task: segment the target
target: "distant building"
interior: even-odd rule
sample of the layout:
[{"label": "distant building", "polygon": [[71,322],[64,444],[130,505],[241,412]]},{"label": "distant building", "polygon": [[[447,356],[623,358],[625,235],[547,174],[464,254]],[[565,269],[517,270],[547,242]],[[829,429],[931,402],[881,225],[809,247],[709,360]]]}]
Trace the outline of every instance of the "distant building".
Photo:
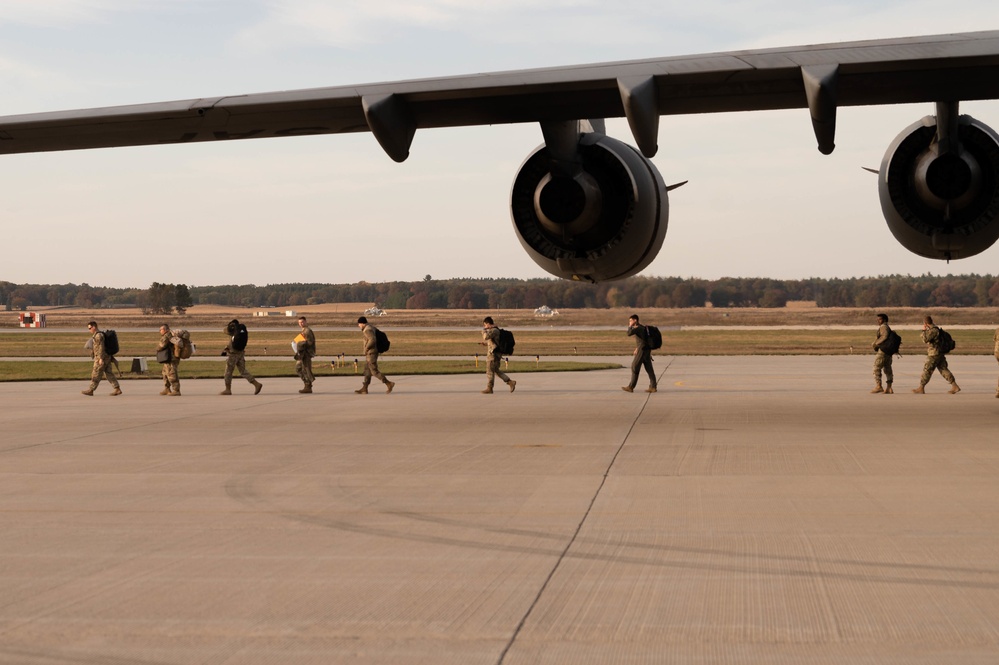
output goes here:
[{"label": "distant building", "polygon": [[374,307],[369,308],[364,311],[364,316],[383,316],[387,314],[384,310],[376,306],[372,306]]},{"label": "distant building", "polygon": [[46,327],[46,316],[44,313],[28,312],[20,312],[19,317],[20,327],[25,328],[42,328]]}]

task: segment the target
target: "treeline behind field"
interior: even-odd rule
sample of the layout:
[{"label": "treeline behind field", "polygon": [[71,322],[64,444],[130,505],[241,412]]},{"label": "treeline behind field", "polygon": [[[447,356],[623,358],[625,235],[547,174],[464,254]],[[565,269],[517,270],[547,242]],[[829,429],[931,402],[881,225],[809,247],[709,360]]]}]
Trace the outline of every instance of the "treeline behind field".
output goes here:
[{"label": "treeline behind field", "polygon": [[[373,302],[386,309],[524,309],[546,305],[555,309],[629,307],[641,308],[738,307],[783,308],[789,301],[814,301],[818,307],[999,307],[999,277],[990,275],[958,275],[936,276],[928,274],[920,276],[897,275],[842,279],[781,280],[758,278],[724,278],[716,280],[672,277],[634,277],[622,281],[592,284],[552,279],[461,279],[435,280],[428,275],[421,281],[341,284],[302,284],[190,286],[190,304],[247,307],[286,307],[345,302]],[[0,281],[0,301],[8,311],[45,306],[72,306],[88,308],[153,307],[163,284],[155,283],[147,288],[116,288],[74,284],[54,285],[16,284]],[[174,281],[182,282],[182,276],[173,276]]]}]

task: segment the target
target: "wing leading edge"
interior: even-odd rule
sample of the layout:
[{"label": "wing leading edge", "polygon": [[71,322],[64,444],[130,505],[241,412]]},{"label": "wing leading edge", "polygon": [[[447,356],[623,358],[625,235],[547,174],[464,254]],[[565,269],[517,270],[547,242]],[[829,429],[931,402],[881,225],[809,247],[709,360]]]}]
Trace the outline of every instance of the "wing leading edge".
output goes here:
[{"label": "wing leading edge", "polygon": [[393,160],[405,160],[417,129],[441,127],[627,117],[640,150],[647,156],[655,155],[659,117],[665,115],[799,108],[809,108],[821,151],[831,151],[836,108],[844,106],[971,100],[999,98],[999,31],[732,52],[350,86],[346,86],[0,117],[0,154],[371,131]]}]

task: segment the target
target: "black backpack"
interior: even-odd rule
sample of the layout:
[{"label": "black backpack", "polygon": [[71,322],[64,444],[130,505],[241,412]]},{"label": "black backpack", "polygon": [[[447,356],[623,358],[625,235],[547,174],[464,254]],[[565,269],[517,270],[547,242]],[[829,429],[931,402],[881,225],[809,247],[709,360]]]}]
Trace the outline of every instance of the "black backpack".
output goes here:
[{"label": "black backpack", "polygon": [[515,343],[515,339],[513,333],[504,329],[499,329],[499,333],[496,345],[496,351],[503,355],[509,355],[514,353]]},{"label": "black backpack", "polygon": [[950,334],[943,329],[939,329],[939,334],[937,340],[937,348],[944,354],[951,352],[956,348],[956,343]]},{"label": "black backpack", "polygon": [[232,349],[238,351],[244,351],[248,343],[248,330],[244,324],[241,323],[236,325],[232,335]]},{"label": "black backpack", "polygon": [[375,329],[376,345],[376,349],[378,353],[384,353],[388,351],[390,347],[390,342],[386,334],[377,328]]},{"label": "black backpack", "polygon": [[103,330],[104,346],[104,352],[109,355],[112,356],[116,355],[120,350],[118,338],[115,330]]},{"label": "black backpack", "polygon": [[660,330],[655,326],[648,325],[645,326],[646,332],[646,346],[651,350],[661,349],[663,340]]},{"label": "black backpack", "polygon": [[902,342],[901,336],[893,330],[889,329],[886,341],[881,344],[880,350],[887,355],[894,355],[899,353]]}]

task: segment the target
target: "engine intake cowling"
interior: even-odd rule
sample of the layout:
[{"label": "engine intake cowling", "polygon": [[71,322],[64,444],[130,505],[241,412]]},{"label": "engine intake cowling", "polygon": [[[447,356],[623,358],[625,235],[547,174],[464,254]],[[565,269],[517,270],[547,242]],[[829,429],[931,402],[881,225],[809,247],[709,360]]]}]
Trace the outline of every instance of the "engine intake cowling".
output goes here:
[{"label": "engine intake cowling", "polygon": [[646,268],[659,253],[667,230],[668,198],[665,183],[655,166],[632,147],[602,134],[582,134],[579,145],[580,168],[573,174],[552,168],[552,158],[545,146],[539,147],[522,165],[513,185],[511,197],[512,220],[520,242],[534,261],[549,273],[562,278],[596,282],[627,278]]},{"label": "engine intake cowling", "polygon": [[908,127],[899,134],[886,151],[879,173],[879,194],[883,213],[892,234],[908,250],[923,257],[947,260],[970,257],[992,246],[999,237],[999,136],[989,127],[965,114],[957,120],[958,148],[947,150],[937,142],[937,117],[928,116]]}]

